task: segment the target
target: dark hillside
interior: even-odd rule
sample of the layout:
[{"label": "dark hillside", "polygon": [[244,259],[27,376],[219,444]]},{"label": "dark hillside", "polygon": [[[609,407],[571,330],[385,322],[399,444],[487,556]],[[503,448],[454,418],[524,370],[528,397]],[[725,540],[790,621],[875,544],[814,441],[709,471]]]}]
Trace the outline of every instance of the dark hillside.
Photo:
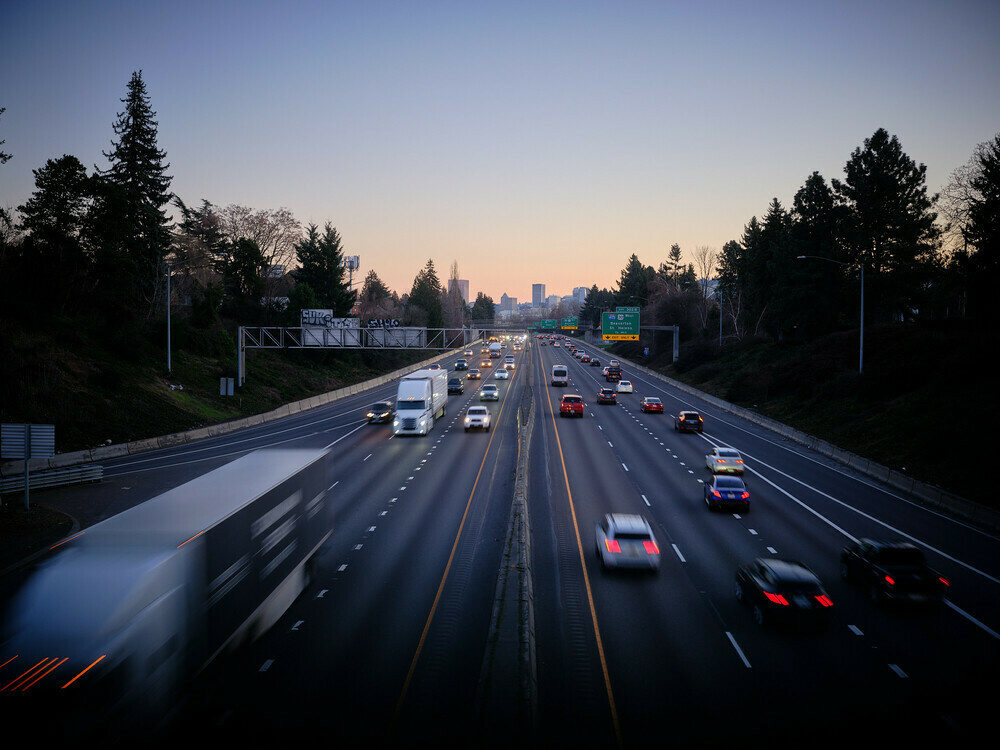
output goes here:
[{"label": "dark hillside", "polygon": [[[677,365],[670,364],[670,340],[646,362],[664,374],[834,444],[842,448],[972,500],[1000,508],[998,500],[985,490],[981,472],[973,471],[968,457],[978,446],[991,445],[987,432],[1000,412],[995,395],[996,376],[986,364],[987,352],[994,350],[997,336],[959,320],[936,323],[872,327],[865,330],[863,376],[858,373],[859,341],[858,330],[837,333],[814,341],[789,343],[755,341],[727,344],[720,354],[717,342],[683,347]],[[640,347],[617,345],[618,352],[634,361],[643,362]]]}]

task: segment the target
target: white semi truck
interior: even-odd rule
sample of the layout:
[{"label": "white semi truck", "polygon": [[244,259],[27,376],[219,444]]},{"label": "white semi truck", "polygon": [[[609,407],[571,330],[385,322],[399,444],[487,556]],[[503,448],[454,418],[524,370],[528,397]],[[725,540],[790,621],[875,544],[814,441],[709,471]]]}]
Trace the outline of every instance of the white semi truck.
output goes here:
[{"label": "white semi truck", "polygon": [[29,717],[41,717],[50,739],[113,736],[144,736],[158,725],[182,695],[184,684],[227,648],[261,633],[277,621],[308,583],[312,558],[333,531],[329,453],[326,449],[267,449],[253,452],[86,529],[70,539],[28,579],[11,604],[0,648],[0,701],[31,725]]},{"label": "white semi truck", "polygon": [[433,428],[435,421],[444,415],[448,399],[448,372],[442,369],[436,370],[424,369],[403,376],[398,385],[396,411],[393,427],[394,435],[425,435]]}]

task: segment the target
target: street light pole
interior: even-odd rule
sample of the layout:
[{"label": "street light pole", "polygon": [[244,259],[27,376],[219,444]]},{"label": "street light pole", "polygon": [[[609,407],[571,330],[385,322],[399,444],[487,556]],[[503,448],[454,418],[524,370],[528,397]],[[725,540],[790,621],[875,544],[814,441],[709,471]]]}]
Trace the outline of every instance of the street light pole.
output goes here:
[{"label": "street light pole", "polygon": [[[863,374],[864,327],[864,268],[863,263],[859,265],[860,269],[860,317],[859,324],[860,332],[859,355],[859,374]],[[806,259],[806,258],[823,260],[843,266],[850,267],[851,264],[820,256],[800,255],[796,259]]]}]

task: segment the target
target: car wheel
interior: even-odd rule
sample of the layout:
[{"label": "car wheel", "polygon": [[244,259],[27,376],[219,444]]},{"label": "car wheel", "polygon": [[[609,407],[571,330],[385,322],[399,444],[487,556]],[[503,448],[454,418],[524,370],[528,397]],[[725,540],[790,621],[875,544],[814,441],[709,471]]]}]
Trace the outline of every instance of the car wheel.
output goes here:
[{"label": "car wheel", "polygon": [[758,604],[755,604],[753,610],[753,614],[755,623],[762,628],[766,623],[766,619],[764,611],[762,607]]},{"label": "car wheel", "polygon": [[469,433],[469,427],[465,427],[465,432]]}]

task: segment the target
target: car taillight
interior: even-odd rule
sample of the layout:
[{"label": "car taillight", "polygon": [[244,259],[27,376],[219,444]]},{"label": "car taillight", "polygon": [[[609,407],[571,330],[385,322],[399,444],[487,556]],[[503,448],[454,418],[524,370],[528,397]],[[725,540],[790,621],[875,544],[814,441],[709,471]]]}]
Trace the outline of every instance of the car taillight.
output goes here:
[{"label": "car taillight", "polygon": [[788,605],[789,603],[782,595],[764,591],[765,596],[773,603],[781,605]]},{"label": "car taillight", "polygon": [[825,594],[814,597],[824,608],[833,606],[833,601]]},{"label": "car taillight", "polygon": [[713,496],[717,498],[721,498],[721,493],[717,490],[712,490],[712,492]]},{"label": "car taillight", "polygon": [[654,554],[659,555],[659,550],[657,544],[650,540],[643,542],[643,546],[648,554]]},{"label": "car taillight", "polygon": [[614,540],[606,539],[606,545],[609,551],[613,553],[620,553],[620,546],[618,541]]},{"label": "car taillight", "polygon": [[743,499],[745,500],[749,498],[749,493],[746,491],[744,491],[741,495],[741,499]]},{"label": "car taillight", "polygon": [[735,462],[738,464],[743,464],[744,462],[743,463],[742,459],[737,459]]},{"label": "car taillight", "polygon": [[887,575],[883,578],[888,585],[892,586],[896,585],[894,580],[891,576]]},{"label": "car taillight", "polygon": [[938,579],[940,583],[944,585],[946,587],[950,587],[950,584],[948,580],[943,577],[939,577]]}]

